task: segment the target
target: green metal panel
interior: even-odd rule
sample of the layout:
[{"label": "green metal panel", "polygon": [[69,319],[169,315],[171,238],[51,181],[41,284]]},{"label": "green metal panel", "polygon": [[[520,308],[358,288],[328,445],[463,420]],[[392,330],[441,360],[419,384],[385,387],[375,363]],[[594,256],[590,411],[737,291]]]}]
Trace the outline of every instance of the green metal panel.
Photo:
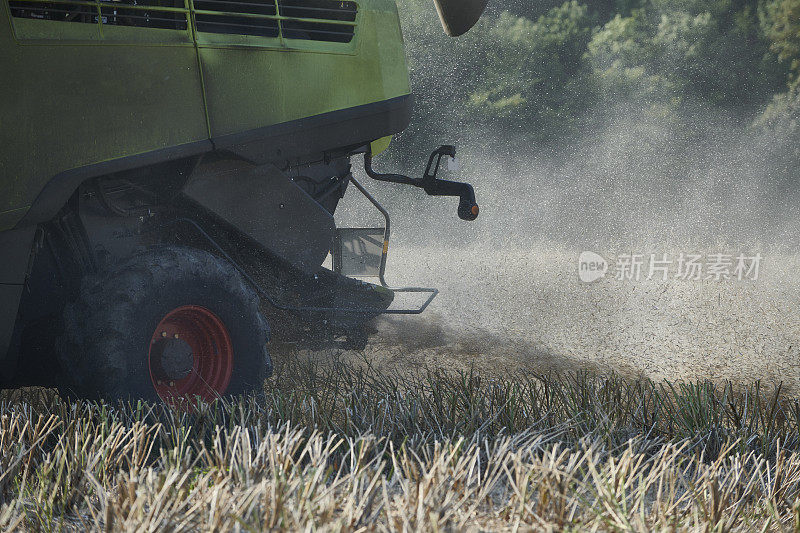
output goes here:
[{"label": "green metal panel", "polygon": [[[0,232],[16,224],[49,181],[60,172],[240,132],[410,94],[410,90],[397,9],[393,0],[361,0],[355,24],[355,36],[351,42],[321,42],[293,39],[195,33],[190,0],[181,8],[152,8],[188,19],[185,30],[103,25],[101,16],[85,23],[12,18],[6,0],[0,0],[0,201]],[[95,1],[61,0],[99,10],[101,4]],[[141,9],[127,4],[117,4],[128,9]]]},{"label": "green metal panel", "polygon": [[48,181],[61,172],[87,165],[208,138],[196,51],[189,31],[107,26],[29,19],[11,18],[6,1],[1,0],[0,8],[0,121],[0,230],[9,228],[18,221]]},{"label": "green metal panel", "polygon": [[212,136],[220,136],[388,99],[411,93],[397,9],[394,1],[378,0],[362,0],[359,4],[355,36],[351,43],[323,43],[286,39],[248,36],[251,46],[243,46],[238,36],[197,34]]}]

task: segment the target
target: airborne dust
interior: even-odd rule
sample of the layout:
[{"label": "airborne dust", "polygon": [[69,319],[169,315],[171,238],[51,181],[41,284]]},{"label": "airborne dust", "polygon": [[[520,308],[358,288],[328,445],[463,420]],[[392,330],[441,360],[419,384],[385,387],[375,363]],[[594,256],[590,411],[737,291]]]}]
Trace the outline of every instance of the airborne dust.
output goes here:
[{"label": "airborne dust", "polygon": [[[633,115],[637,119],[613,124],[567,151],[489,153],[476,132],[463,131],[460,140],[461,171],[457,174],[474,183],[483,212],[474,224],[456,219],[456,199],[429,199],[423,192],[366,180],[363,171],[354,173],[393,213],[393,236],[386,279],[392,284],[434,286],[442,292],[423,316],[379,319],[365,354],[350,354],[374,365],[403,369],[440,368],[505,372],[543,372],[586,368],[661,379],[708,379],[751,383],[758,379],[796,391],[800,385],[800,257],[797,253],[800,236],[800,193],[791,173],[792,147],[783,146],[780,136],[761,134],[719,119],[697,118],[702,141],[687,153],[674,127]],[[706,269],[710,254],[761,256],[757,278],[736,279],[733,264],[728,268],[732,279],[688,280],[677,278],[679,254],[701,254]],[[578,276],[578,257],[581,251],[596,251],[610,263],[605,278],[584,284]],[[351,189],[337,216],[344,225],[374,221],[367,204]],[[615,279],[615,263],[624,254],[643,255],[640,279]],[[666,282],[658,271],[648,280],[650,253],[670,260]],[[403,150],[402,137],[393,149]]]},{"label": "airborne dust", "polygon": [[[455,42],[441,34],[431,3],[406,0],[401,11],[412,81],[418,104],[410,127],[396,138],[388,152],[375,160],[376,170],[421,175],[429,150],[443,143],[458,145],[461,170],[444,176],[474,184],[482,215],[470,224],[456,218],[456,199],[427,198],[422,191],[368,180],[354,158],[354,174],[388,208],[394,219],[387,274],[389,284],[438,287],[442,292],[423,316],[381,318],[365,354],[347,354],[370,364],[412,370],[427,367],[498,372],[540,372],[586,368],[661,379],[706,379],[752,383],[756,379],[800,391],[800,184],[797,179],[800,157],[797,129],[763,128],[752,125],[760,110],[717,109],[687,96],[671,114],[659,114],[644,93],[635,102],[612,93],[591,113],[601,118],[577,140],[548,146],[520,141],[523,129],[479,127],[450,104],[463,97],[461,80],[482,75],[469,60],[498,35],[476,30]],[[737,280],[730,265],[731,280],[686,280],[676,277],[680,254],[700,254],[705,264],[712,254],[761,256],[757,279]],[[377,220],[368,203],[351,188],[336,215],[339,224],[357,226]],[[598,253],[610,264],[606,277],[589,284],[579,280],[577,259],[583,250]],[[615,279],[615,261],[623,254],[642,255],[641,279]],[[667,280],[647,279],[650,254],[671,259]],[[508,76],[533,76],[537,73],[509,71]],[[511,2],[489,8],[495,15]]]}]

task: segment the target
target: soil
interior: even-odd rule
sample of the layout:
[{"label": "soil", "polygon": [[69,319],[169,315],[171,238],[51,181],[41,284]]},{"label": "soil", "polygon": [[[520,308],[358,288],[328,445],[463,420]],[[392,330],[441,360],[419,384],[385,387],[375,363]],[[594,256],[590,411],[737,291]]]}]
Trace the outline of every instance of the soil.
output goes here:
[{"label": "soil", "polygon": [[[441,294],[424,314],[417,316],[388,316],[378,319],[365,352],[324,351],[306,355],[322,359],[336,352],[348,359],[383,368],[403,371],[427,368],[466,370],[471,368],[488,373],[543,373],[585,369],[662,380],[696,380],[731,381],[742,384],[761,380],[765,386],[782,384],[787,394],[800,392],[800,311],[800,257],[793,255],[765,255],[761,261],[757,279],[688,280],[676,279],[672,270],[667,281],[647,280],[647,258],[640,281],[615,279],[613,271],[614,253],[598,251],[612,263],[607,276],[590,284],[580,280],[578,274],[579,249],[567,250],[546,244],[525,249],[513,248],[488,252],[478,249],[451,250],[416,248],[395,248],[390,256],[389,280],[397,283],[439,287]],[[721,252],[737,254],[738,250],[711,250],[705,254]],[[677,259],[679,251],[667,255]]]}]

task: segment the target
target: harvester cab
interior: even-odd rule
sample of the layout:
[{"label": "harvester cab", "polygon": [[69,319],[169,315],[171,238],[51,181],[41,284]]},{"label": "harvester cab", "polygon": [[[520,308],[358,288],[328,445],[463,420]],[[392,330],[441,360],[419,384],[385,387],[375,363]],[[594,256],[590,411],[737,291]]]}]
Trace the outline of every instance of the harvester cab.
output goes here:
[{"label": "harvester cab", "polygon": [[[53,385],[69,396],[114,399],[132,397],[171,402],[199,398],[206,400],[260,389],[272,369],[268,341],[339,342],[358,349],[366,343],[365,323],[379,314],[421,314],[438,292],[424,287],[393,288],[384,279],[391,226],[388,212],[351,173],[351,160],[362,159],[369,178],[421,188],[428,195],[458,197],[458,217],[473,221],[480,211],[471,185],[439,178],[440,166],[455,159],[455,147],[442,145],[430,155],[424,176],[416,178],[373,170],[373,156],[410,123],[412,98],[397,8],[392,0],[0,0],[0,117],[0,251],[0,386]],[[356,188],[382,216],[384,224],[367,228],[337,228],[333,215],[348,188]],[[487,0],[434,0],[445,33],[456,37],[471,29],[484,11]],[[417,304],[405,308],[394,300],[399,293],[420,294]]]}]

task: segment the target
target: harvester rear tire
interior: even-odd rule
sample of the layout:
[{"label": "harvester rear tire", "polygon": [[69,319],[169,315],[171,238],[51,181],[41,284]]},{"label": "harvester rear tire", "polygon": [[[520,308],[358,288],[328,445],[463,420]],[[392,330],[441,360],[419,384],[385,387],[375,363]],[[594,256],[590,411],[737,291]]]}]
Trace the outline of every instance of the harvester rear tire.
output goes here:
[{"label": "harvester rear tire", "polygon": [[[71,398],[118,400],[123,399],[142,399],[152,401],[202,397],[207,400],[246,393],[263,392],[264,381],[273,371],[267,347],[270,329],[259,309],[259,298],[231,264],[204,251],[180,247],[158,247],[138,254],[121,263],[105,275],[89,277],[83,280],[78,300],[66,306],[64,317],[65,332],[58,343],[58,354],[61,371],[59,387],[61,394]],[[165,372],[168,350],[182,366],[178,371]]]}]

